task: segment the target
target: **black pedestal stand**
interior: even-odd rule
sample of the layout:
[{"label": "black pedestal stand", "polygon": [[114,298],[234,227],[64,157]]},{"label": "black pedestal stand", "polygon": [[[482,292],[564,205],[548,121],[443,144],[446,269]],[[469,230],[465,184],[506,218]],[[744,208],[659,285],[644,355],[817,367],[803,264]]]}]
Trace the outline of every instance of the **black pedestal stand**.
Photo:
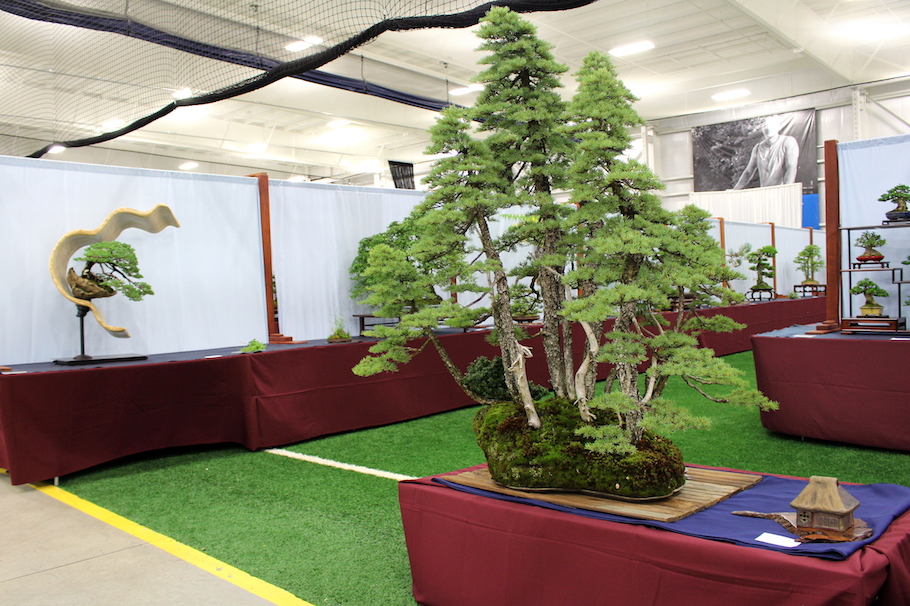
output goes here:
[{"label": "black pedestal stand", "polygon": [[80,334],[80,355],[66,359],[55,359],[54,364],[70,366],[116,362],[145,360],[148,356],[137,354],[125,354],[93,357],[85,354],[84,318],[90,309],[89,307],[77,304],[77,317],[79,318]]}]

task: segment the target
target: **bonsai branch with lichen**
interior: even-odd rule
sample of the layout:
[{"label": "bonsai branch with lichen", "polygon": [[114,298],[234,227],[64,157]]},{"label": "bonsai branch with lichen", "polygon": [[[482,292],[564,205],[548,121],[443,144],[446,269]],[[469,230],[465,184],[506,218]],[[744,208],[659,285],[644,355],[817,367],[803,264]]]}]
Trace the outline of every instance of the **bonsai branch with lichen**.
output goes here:
[{"label": "bonsai branch with lichen", "polygon": [[88,299],[112,296],[119,292],[132,301],[140,301],[145,296],[155,294],[149,284],[138,280],[143,277],[140,272],[135,251],[129,244],[117,241],[96,242],[85,248],[81,257],[76,257],[75,261],[85,262],[85,267],[78,276],[71,267],[67,275],[74,297],[82,299]]}]

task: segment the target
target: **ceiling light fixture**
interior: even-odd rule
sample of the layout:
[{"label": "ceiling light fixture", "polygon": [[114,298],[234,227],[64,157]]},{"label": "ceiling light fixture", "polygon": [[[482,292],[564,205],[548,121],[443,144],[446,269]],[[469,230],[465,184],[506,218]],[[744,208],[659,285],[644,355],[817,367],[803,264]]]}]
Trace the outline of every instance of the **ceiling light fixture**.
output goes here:
[{"label": "ceiling light fixture", "polygon": [[285,50],[292,52],[299,52],[311,47],[322,44],[324,40],[317,36],[308,36],[300,40],[294,41],[285,46]]},{"label": "ceiling light fixture", "polygon": [[655,46],[651,41],[641,41],[634,43],[621,46],[608,50],[609,54],[617,57],[621,57],[638,53],[653,49]]},{"label": "ceiling light fixture", "polygon": [[65,146],[57,144],[55,144],[50,147],[47,151],[47,153],[53,154],[57,154],[63,152],[66,148]]},{"label": "ceiling light fixture", "polygon": [[117,130],[123,127],[126,123],[123,119],[110,119],[104,122],[101,127],[104,132],[109,132]]},{"label": "ceiling light fixture", "polygon": [[199,166],[197,162],[192,161],[188,161],[180,165],[178,168],[185,171],[192,170],[198,167]]},{"label": "ceiling light fixture", "polygon": [[192,96],[192,92],[190,88],[186,87],[172,93],[172,97],[179,100],[188,98]]},{"label": "ceiling light fixture", "polygon": [[301,175],[294,175],[285,180],[289,182],[309,182],[309,178],[307,176]]},{"label": "ceiling light fixture", "polygon": [[352,124],[349,120],[339,118],[331,121],[326,124],[330,128],[340,128]]},{"label": "ceiling light fixture", "polygon": [[735,90],[726,91],[714,94],[711,98],[716,101],[725,101],[745,97],[750,95],[751,91],[744,89],[733,89]]},{"label": "ceiling light fixture", "polygon": [[268,144],[264,142],[255,142],[248,144],[245,148],[245,150],[250,153],[257,154],[264,154],[268,149]]},{"label": "ceiling light fixture", "polygon": [[478,91],[483,90],[484,85],[479,83],[475,83],[465,87],[457,88],[449,91],[449,94],[453,96],[459,96]]}]

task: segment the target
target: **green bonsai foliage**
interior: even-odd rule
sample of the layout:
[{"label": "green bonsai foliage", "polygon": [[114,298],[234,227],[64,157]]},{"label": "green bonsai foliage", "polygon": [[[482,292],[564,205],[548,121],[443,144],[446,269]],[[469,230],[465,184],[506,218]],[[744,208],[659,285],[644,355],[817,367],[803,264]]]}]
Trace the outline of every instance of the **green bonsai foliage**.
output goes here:
[{"label": "green bonsai foliage", "polygon": [[878,200],[884,202],[891,202],[897,205],[893,210],[903,212],[907,211],[907,204],[910,199],[910,187],[904,184],[900,184],[890,189],[879,197]]},{"label": "green bonsai foliage", "polygon": [[863,295],[865,298],[865,305],[873,307],[883,307],[875,301],[873,297],[877,296],[882,297],[889,297],[888,292],[883,289],[870,279],[865,278],[857,282],[855,286],[850,289],[850,292],[855,295]]},{"label": "green bonsai foliage", "polygon": [[726,254],[726,261],[728,266],[734,268],[739,267],[752,250],[752,245],[749,243],[745,243],[738,249],[729,249]]},{"label": "green bonsai foliage", "polygon": [[[501,358],[497,356],[491,359],[481,356],[469,364],[464,376],[464,381],[467,388],[472,392],[479,395],[487,400],[494,401],[511,402],[513,396],[509,393]],[[550,394],[549,390],[544,387],[529,382],[529,387],[533,398],[537,401],[541,400]]]},{"label": "green bonsai foliage", "polygon": [[[700,331],[729,331],[742,327],[723,316],[702,317],[696,309],[676,314],[672,326],[654,310],[668,307],[670,297],[696,296],[693,308],[741,301],[743,297],[721,286],[722,281],[743,277],[724,265],[724,253],[709,235],[708,213],[690,205],[678,213],[665,210],[654,190],[663,186],[648,168],[621,156],[630,144],[629,130],[641,121],[631,105],[634,98],[618,79],[607,56],[596,53],[586,58],[578,74],[579,90],[568,104],[555,92],[565,68],[554,61],[548,44],[538,39],[533,26],[508,9],[497,7],[489,11],[479,30],[488,68],[478,77],[485,86],[473,108],[449,107],[431,129],[430,154],[440,154],[427,179],[429,193],[412,215],[416,237],[403,248],[381,243],[371,247],[363,274],[369,285],[366,302],[400,321],[396,327],[378,326],[371,334],[382,337],[353,371],[362,375],[395,370],[431,342],[455,380],[475,401],[491,405],[478,413],[479,443],[487,445],[491,426],[502,436],[521,433],[529,443],[541,443],[545,436],[560,431],[563,454],[572,449],[581,458],[613,457],[644,456],[636,451],[651,444],[646,433],[704,425],[661,395],[669,378],[676,375],[702,393],[704,384],[726,384],[736,388],[723,401],[774,406],[756,391],[749,391],[735,370],[697,343]],[[434,331],[441,321],[453,326],[469,325],[492,317],[510,401],[503,404],[472,389]],[[519,294],[509,277],[532,276],[541,300],[543,352],[554,397],[552,406],[536,402],[525,371],[525,358],[531,354],[514,325],[513,297]],[[459,290],[488,294],[489,307],[449,298],[432,307],[415,296],[431,289],[440,292]],[[504,266],[503,255],[521,245],[534,249],[529,261],[514,271]],[[605,395],[594,396],[597,366],[606,361],[612,368]],[[530,216],[495,238],[491,225],[503,215]],[[572,355],[573,326],[585,337],[584,357],[577,366]],[[575,417],[567,434],[546,416],[556,409],[562,419],[567,408]],[[571,191],[571,204],[557,204],[553,191]],[[674,482],[681,481],[682,467],[670,456]],[[604,321],[615,316],[612,331],[604,332]],[[528,451],[514,455],[530,462]],[[653,490],[668,489],[662,480]],[[561,456],[543,456],[552,463]]]},{"label": "green bonsai foliage", "polygon": [[821,248],[813,244],[809,244],[801,251],[794,260],[798,268],[805,276],[804,284],[812,284],[817,283],[814,278],[815,273],[823,268],[825,264],[821,254]]},{"label": "green bonsai foliage", "polygon": [[239,351],[245,353],[252,353],[264,351],[266,348],[265,344],[255,339],[251,339],[246,346],[242,347]]},{"label": "green bonsai foliage", "polygon": [[883,256],[880,252],[875,249],[886,244],[886,240],[880,235],[873,231],[863,231],[856,240],[855,245],[864,249],[862,256],[871,257],[878,257]]},{"label": "green bonsai foliage", "polygon": [[143,277],[139,271],[135,250],[128,244],[117,241],[95,242],[84,249],[82,256],[73,260],[86,263],[80,277],[95,283],[112,294],[119,292],[132,301],[140,301],[144,296],[155,294],[147,282],[135,281]]},{"label": "green bonsai foliage", "polygon": [[530,286],[520,282],[512,285],[510,294],[511,304],[511,310],[513,317],[525,317],[538,315],[540,311],[540,295]]},{"label": "green bonsai foliage", "polygon": [[773,278],[775,275],[775,269],[772,264],[772,260],[777,253],[777,249],[772,246],[768,245],[749,253],[746,257],[747,261],[752,264],[748,268],[756,272],[756,283],[751,290],[772,290],[772,286],[765,282],[766,278]]}]

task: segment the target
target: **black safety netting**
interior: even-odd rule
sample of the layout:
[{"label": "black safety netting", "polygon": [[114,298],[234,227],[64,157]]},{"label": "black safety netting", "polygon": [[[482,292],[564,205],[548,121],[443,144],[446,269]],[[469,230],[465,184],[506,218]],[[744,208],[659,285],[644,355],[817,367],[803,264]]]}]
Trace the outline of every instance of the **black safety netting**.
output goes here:
[{"label": "black safety netting", "polygon": [[[319,68],[385,32],[438,27],[461,28],[475,24],[492,5],[506,5],[519,12],[563,10],[589,4],[596,0],[488,2],[464,0],[322,0],[310,1],[276,0],[78,0],[72,1],[0,0],[0,154],[39,157],[54,144],[75,147],[102,142],[129,133],[184,105],[197,105],[237,96],[288,76],[372,94],[431,109],[446,105],[444,100],[367,87],[357,80],[320,72]],[[287,45],[296,42],[305,49],[288,51]],[[114,114],[123,122],[104,124]]]}]

